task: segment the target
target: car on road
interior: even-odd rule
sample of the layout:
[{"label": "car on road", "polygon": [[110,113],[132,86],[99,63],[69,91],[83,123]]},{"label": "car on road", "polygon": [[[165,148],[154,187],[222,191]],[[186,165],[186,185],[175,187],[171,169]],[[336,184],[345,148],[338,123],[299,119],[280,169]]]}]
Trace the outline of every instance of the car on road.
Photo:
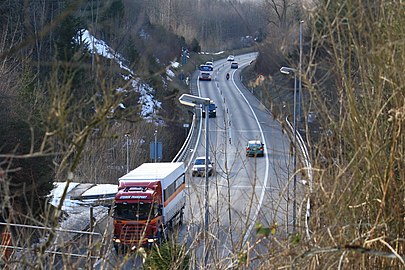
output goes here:
[{"label": "car on road", "polygon": [[210,66],[211,66],[213,69],[214,65],[212,61],[208,61],[204,64]]},{"label": "car on road", "polygon": [[236,62],[232,62],[231,65],[231,69],[238,69],[238,63]]},{"label": "car on road", "polygon": [[236,58],[232,55],[230,55],[227,57],[227,61],[234,61],[235,59]]},{"label": "car on road", "polygon": [[[216,109],[217,107],[215,103],[211,101],[211,102],[208,107],[208,117],[211,118],[211,117],[214,118],[216,117]],[[205,110],[205,106],[203,106],[202,116],[204,119],[206,114]]]},{"label": "car on road", "polygon": [[[205,176],[205,156],[200,156],[202,157],[197,157],[193,163],[192,170],[192,176]],[[213,165],[210,159],[208,157],[208,176],[212,176],[214,174],[214,170]]]},{"label": "car on road", "polygon": [[247,142],[246,149],[246,156],[264,156],[264,144],[259,140],[251,140]]},{"label": "car on road", "polygon": [[199,80],[204,80],[211,81],[212,79],[213,67],[214,66],[203,64],[199,66]]}]

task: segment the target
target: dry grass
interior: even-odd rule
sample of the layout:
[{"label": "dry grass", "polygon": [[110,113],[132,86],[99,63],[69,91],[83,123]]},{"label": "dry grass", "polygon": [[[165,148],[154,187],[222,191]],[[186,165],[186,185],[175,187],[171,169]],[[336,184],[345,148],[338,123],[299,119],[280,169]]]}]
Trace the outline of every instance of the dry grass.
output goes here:
[{"label": "dry grass", "polygon": [[[404,19],[403,14],[404,4],[399,1],[377,1],[364,3],[360,1],[345,0],[338,3],[331,1],[323,1],[305,22],[305,37],[303,63],[304,115],[315,108],[324,132],[315,142],[308,131],[307,144],[315,149],[313,163],[314,170],[313,189],[311,196],[312,210],[310,221],[311,238],[302,240],[294,245],[277,245],[277,239],[271,239],[268,247],[271,252],[265,256],[263,269],[403,269],[405,265],[405,210],[404,138],[403,134],[405,115],[405,66]],[[278,74],[270,80],[271,107],[274,114],[282,120],[284,114],[292,111],[287,101],[287,112],[283,112],[281,101],[288,100],[288,96],[280,92]],[[262,94],[257,97],[267,100]],[[291,63],[294,68],[298,65]],[[303,229],[300,234],[305,234]]]},{"label": "dry grass", "polygon": [[[311,53],[306,58],[303,81],[321,115],[325,130],[329,128],[332,132],[324,136],[319,145],[320,153],[329,159],[328,167],[315,171],[313,199],[313,211],[311,221],[312,238],[305,249],[301,250],[302,255],[296,258],[295,263],[309,269],[344,268],[357,269],[399,269],[405,266],[405,225],[404,138],[403,134],[405,102],[405,82],[403,74],[405,58],[404,29],[403,3],[396,1],[387,2],[383,1],[366,2],[346,0],[339,4],[332,2],[322,5],[316,13],[312,14],[311,21],[312,28]],[[317,76],[318,70],[328,65],[325,82]],[[328,100],[328,96],[333,96],[339,99]],[[325,87],[333,82],[333,89]]]}]

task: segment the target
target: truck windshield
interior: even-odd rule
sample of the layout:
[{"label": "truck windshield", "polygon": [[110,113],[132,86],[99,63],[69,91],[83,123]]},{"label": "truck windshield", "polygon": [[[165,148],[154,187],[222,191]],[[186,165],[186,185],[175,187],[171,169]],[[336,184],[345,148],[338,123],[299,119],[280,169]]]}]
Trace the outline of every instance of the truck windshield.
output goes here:
[{"label": "truck windshield", "polygon": [[152,218],[156,216],[158,213],[158,207],[157,203],[154,204],[148,203],[124,204],[120,203],[115,205],[114,214],[114,218],[118,219],[131,220],[147,220],[148,218]]}]

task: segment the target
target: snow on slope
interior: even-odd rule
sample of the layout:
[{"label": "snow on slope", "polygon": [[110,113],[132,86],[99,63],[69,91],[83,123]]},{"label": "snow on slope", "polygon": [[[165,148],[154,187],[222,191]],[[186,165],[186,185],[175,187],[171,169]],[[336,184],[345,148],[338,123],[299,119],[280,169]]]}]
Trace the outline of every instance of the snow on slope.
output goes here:
[{"label": "snow on slope", "polygon": [[[79,36],[82,42],[88,45],[90,52],[100,55],[106,58],[114,60],[120,67],[122,69],[126,71],[122,76],[125,80],[130,81],[131,89],[120,88],[116,90],[121,91],[125,91],[125,90],[138,92],[140,95],[138,102],[141,106],[141,110],[140,114],[143,118],[148,119],[152,119],[155,115],[157,110],[161,109],[161,103],[155,99],[153,94],[155,90],[149,85],[144,83],[140,83],[140,80],[136,78],[134,72],[123,62],[126,62],[123,56],[116,52],[105,42],[94,37],[88,30],[82,29],[77,34],[78,38],[76,39],[79,40]],[[125,104],[121,104],[120,107],[125,108]]]}]

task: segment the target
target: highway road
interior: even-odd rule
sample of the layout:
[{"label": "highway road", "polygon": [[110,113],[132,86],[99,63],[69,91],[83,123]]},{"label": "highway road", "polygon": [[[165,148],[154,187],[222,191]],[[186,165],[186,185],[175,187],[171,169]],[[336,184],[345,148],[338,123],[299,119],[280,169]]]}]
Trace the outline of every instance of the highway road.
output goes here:
[{"label": "highway road", "polygon": [[[252,93],[240,83],[240,71],[255,59],[255,53],[237,56],[235,60],[239,63],[239,69],[230,69],[230,62],[223,60],[214,62],[214,75],[212,81],[196,81],[198,95],[214,100],[217,106],[217,117],[209,119],[209,156],[215,163],[215,174],[209,178],[209,225],[207,237],[205,237],[204,223],[205,219],[205,177],[191,177],[191,164],[195,157],[205,155],[205,121],[201,121],[198,140],[193,148],[186,177],[187,189],[187,201],[184,224],[179,231],[179,242],[188,244],[193,269],[206,268],[226,269],[232,265],[241,250],[251,247],[251,255],[267,251],[264,243],[257,244],[255,225],[260,223],[267,227],[278,223],[276,234],[280,237],[285,237],[291,231],[292,211],[292,191],[288,184],[292,176],[293,161],[290,152],[290,141],[287,135],[283,133],[280,124]],[[141,256],[134,254],[121,262],[122,257],[111,250],[108,263],[119,264],[121,269],[132,269],[141,265]],[[265,145],[265,155],[261,157],[247,157],[245,150],[247,140],[260,139]],[[97,268],[102,268],[104,260],[97,264]],[[106,228],[111,228],[111,219],[108,220]],[[230,79],[226,80],[226,72],[230,72]]]},{"label": "highway road", "polygon": [[[241,70],[248,65],[256,58],[255,52],[234,58],[239,64],[239,69],[230,69],[230,63],[225,59],[214,62],[214,75],[212,81],[195,81],[198,96],[211,98],[217,106],[217,114],[215,118],[209,118],[209,144],[205,145],[205,134],[207,130],[203,120],[199,128],[197,142],[192,151],[191,159],[187,161],[189,168],[186,175],[187,191],[187,205],[185,209],[184,225],[180,229],[179,241],[187,243],[193,269],[203,268],[210,269],[226,269],[234,262],[242,250],[251,249],[250,254],[267,253],[265,244],[257,242],[255,227],[259,223],[267,227],[277,224],[276,234],[280,237],[285,237],[292,232],[292,191],[291,184],[293,163],[289,137],[283,131],[280,124],[249,90],[242,85],[240,79]],[[56,269],[62,268],[69,264],[86,268],[91,266],[97,269],[136,269],[142,265],[142,258],[139,254],[125,255],[114,252],[112,245],[112,218],[105,213],[95,224],[95,235],[90,238],[86,233],[68,239],[65,246],[60,244],[47,263],[52,262]],[[207,233],[204,229],[205,213],[205,178],[191,176],[191,162],[198,156],[204,156],[208,146],[210,158],[215,162],[215,174],[209,178],[209,225]],[[264,157],[246,157],[245,147],[248,140],[261,140],[265,147]],[[66,251],[75,254],[68,263],[65,257]],[[105,257],[99,258],[99,254],[108,253]],[[75,212],[85,211],[76,207]],[[225,78],[229,71],[230,79]],[[212,265],[204,268],[205,263]]]},{"label": "highway road", "polygon": [[[245,55],[237,56],[235,60],[239,63],[239,69],[230,69],[230,62],[223,60],[214,62],[214,75],[212,81],[197,81],[198,94],[203,97],[207,97],[216,102],[217,108],[217,118],[209,118],[209,155],[215,163],[215,175],[209,178],[209,237],[203,240],[205,177],[192,177],[190,172],[187,177],[190,204],[186,211],[187,227],[184,232],[189,243],[193,246],[210,249],[208,263],[229,265],[242,246],[252,245],[256,242],[255,231],[256,222],[268,227],[278,223],[276,233],[281,236],[286,236],[290,230],[291,221],[292,193],[288,185],[293,166],[290,151],[290,141],[287,135],[283,133],[280,124],[249,90],[244,87],[240,81],[241,70],[257,57],[255,53]],[[259,139],[265,144],[265,157],[246,157],[245,147],[248,140]],[[205,142],[205,121],[202,121],[202,130],[190,162],[197,156],[204,156],[206,147]],[[230,75],[230,79],[226,80],[227,71]]]}]

